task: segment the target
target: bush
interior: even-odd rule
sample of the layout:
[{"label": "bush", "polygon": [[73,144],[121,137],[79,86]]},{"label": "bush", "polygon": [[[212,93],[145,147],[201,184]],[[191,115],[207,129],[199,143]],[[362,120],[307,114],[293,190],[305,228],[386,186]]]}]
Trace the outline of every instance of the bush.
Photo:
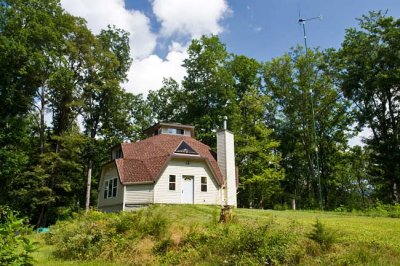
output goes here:
[{"label": "bush", "polygon": [[210,265],[219,265],[223,264],[232,265],[261,265],[265,264],[274,265],[284,263],[287,259],[288,246],[293,239],[293,235],[288,232],[277,227],[271,220],[262,225],[246,224],[239,223],[231,224],[216,224],[203,227],[192,227],[187,234],[183,241],[178,245],[174,246],[169,242],[164,243],[169,247],[162,246],[163,253],[161,259],[161,264],[179,264],[181,263],[189,265],[201,264]]},{"label": "bush", "polygon": [[374,206],[363,210],[351,209],[349,209],[345,206],[341,205],[333,211],[341,213],[347,213],[351,212],[352,215],[368,216],[377,217],[385,217],[400,218],[400,204],[396,203],[397,204],[382,204],[381,202],[377,201]]},{"label": "bush", "polygon": [[77,214],[72,218],[66,221],[58,222],[52,227],[50,232],[47,237],[47,243],[55,245],[55,256],[65,259],[76,259],[85,260],[98,258],[110,260],[113,260],[116,255],[121,256],[125,254],[131,254],[135,249],[135,245],[138,241],[147,237],[151,238],[155,241],[161,241],[167,232],[168,226],[168,219],[159,211],[154,208],[150,207],[136,212],[123,212],[116,214],[110,214],[94,211],[84,214]]},{"label": "bush", "polygon": [[27,220],[23,218],[17,218],[18,213],[12,210],[6,206],[0,206],[0,265],[33,265],[33,259],[30,254],[35,250],[35,243],[30,241],[26,236],[28,234],[32,232],[32,228],[27,225]]},{"label": "bush", "polygon": [[313,225],[313,229],[308,236],[310,239],[318,243],[323,249],[328,250],[334,244],[336,240],[336,233],[330,230],[323,224],[317,219],[315,224]]}]

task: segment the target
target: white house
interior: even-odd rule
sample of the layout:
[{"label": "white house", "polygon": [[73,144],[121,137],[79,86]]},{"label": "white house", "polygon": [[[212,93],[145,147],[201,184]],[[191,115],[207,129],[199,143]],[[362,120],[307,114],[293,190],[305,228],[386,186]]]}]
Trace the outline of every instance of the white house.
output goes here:
[{"label": "white house", "polygon": [[180,124],[159,123],[144,131],[149,137],[136,143],[122,143],[115,146],[111,149],[112,159],[109,163],[103,165],[99,187],[98,208],[107,212],[129,210],[152,203],[183,204],[205,204],[228,205],[236,206],[237,180],[234,153],[234,138],[232,133],[225,129],[217,133],[217,155],[209,147],[194,138],[194,127]]}]

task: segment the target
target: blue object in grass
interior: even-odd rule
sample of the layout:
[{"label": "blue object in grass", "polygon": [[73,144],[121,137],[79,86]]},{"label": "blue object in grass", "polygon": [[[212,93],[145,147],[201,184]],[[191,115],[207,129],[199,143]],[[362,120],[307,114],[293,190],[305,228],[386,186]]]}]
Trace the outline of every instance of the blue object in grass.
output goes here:
[{"label": "blue object in grass", "polygon": [[37,229],[37,233],[48,233],[49,232],[49,228],[47,228],[41,227]]}]

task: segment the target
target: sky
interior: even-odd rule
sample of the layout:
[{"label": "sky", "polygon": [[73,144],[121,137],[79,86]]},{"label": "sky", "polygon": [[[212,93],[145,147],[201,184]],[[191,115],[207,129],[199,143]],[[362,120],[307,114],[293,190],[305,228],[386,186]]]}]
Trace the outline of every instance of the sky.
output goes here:
[{"label": "sky", "polygon": [[[128,75],[129,81],[122,85],[129,92],[146,95],[151,90],[156,90],[161,87],[163,78],[173,77],[178,82],[182,80],[185,75],[185,70],[182,66],[182,62],[187,56],[186,50],[192,39],[205,35],[216,34],[227,47],[228,52],[245,55],[263,62],[282,55],[296,45],[303,44],[302,29],[298,22],[299,18],[310,18],[322,15],[323,19],[308,21],[306,25],[308,47],[313,48],[318,47],[322,49],[331,48],[339,48],[344,38],[346,28],[357,27],[358,23],[356,19],[373,10],[387,10],[387,14],[396,18],[400,18],[400,0],[245,0],[61,0],[62,7],[73,15],[85,18],[90,29],[96,34],[109,25],[114,25],[125,30],[130,33],[131,54],[133,63]],[[354,143],[358,144],[360,139],[354,139]],[[362,134],[367,135],[368,131]]]},{"label": "sky", "polygon": [[162,85],[162,79],[171,77],[178,81],[182,80],[185,75],[185,71],[181,65],[187,55],[186,50],[191,40],[202,35],[217,34],[230,52],[251,57],[263,62],[282,55],[298,44],[303,44],[303,39],[301,27],[298,22],[299,17],[308,18],[322,15],[324,19],[308,21],[306,25],[308,43],[309,47],[338,48],[343,40],[346,28],[358,26],[356,19],[372,10],[388,10],[388,15],[400,18],[400,0],[338,0],[334,1],[320,0],[124,0],[61,0],[62,6],[71,14],[85,18],[89,27],[94,33],[98,33],[109,25],[114,25],[125,30],[130,33],[131,55],[134,61],[128,75],[129,81],[123,86],[126,90],[135,94],[141,93],[145,95],[151,90],[158,90]]}]

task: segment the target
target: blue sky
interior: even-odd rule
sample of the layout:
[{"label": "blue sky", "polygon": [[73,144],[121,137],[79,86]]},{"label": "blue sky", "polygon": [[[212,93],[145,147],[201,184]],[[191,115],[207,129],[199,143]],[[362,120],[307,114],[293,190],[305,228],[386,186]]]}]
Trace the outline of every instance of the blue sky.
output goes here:
[{"label": "blue sky", "polygon": [[[299,0],[247,0],[230,0],[226,1],[232,13],[220,21],[225,30],[219,34],[222,41],[226,44],[229,51],[238,54],[242,54],[263,61],[279,56],[288,51],[299,43],[303,44],[302,32],[298,22],[299,15],[304,18],[308,18],[323,15],[323,21],[316,20],[307,23],[306,27],[308,34],[309,45],[313,47],[329,48],[331,47],[338,48],[343,40],[346,28],[357,27],[356,19],[373,10],[388,10],[388,15],[400,18],[400,0],[339,0],[335,1]],[[154,31],[158,31],[161,25],[152,11],[152,3],[148,0],[125,0],[126,7],[144,11],[151,19],[151,25]],[[161,49],[157,49],[160,56],[166,52]]]},{"label": "blue sky", "polygon": [[316,20],[308,22],[306,26],[309,47],[338,48],[343,40],[346,28],[358,26],[356,19],[371,10],[388,10],[388,14],[400,19],[400,0],[340,0],[334,1],[310,0],[151,0],[61,0],[62,5],[68,12],[86,19],[89,27],[96,33],[109,24],[114,25],[127,31],[131,34],[131,53],[133,60],[133,65],[128,75],[129,80],[124,86],[126,90],[136,94],[141,93],[145,95],[151,90],[156,90],[160,88],[164,77],[171,77],[179,81],[185,76],[185,71],[182,67],[182,61],[187,57],[186,50],[192,39],[197,38],[203,34],[218,34],[222,42],[226,44],[228,51],[237,54],[242,54],[260,61],[266,61],[290,51],[290,48],[303,43],[301,27],[298,23],[299,16],[306,18],[323,15],[323,21]]},{"label": "blue sky", "polygon": [[288,51],[292,47],[303,42],[301,27],[298,23],[299,13],[302,17],[307,18],[323,15],[323,20],[314,20],[306,23],[306,27],[308,38],[308,43],[310,47],[315,47],[328,48],[333,47],[338,48],[343,40],[346,28],[357,26],[356,18],[368,13],[371,10],[384,10],[388,9],[388,14],[396,17],[400,17],[400,0],[383,0],[379,1],[363,0],[339,0],[335,1],[313,0],[304,1],[296,0],[276,0],[272,1],[258,0],[245,1],[233,0],[228,2],[233,10],[233,16],[224,21],[227,25],[229,31],[221,33],[221,39],[226,43],[229,50],[233,52],[256,58],[263,61],[279,56]]}]

